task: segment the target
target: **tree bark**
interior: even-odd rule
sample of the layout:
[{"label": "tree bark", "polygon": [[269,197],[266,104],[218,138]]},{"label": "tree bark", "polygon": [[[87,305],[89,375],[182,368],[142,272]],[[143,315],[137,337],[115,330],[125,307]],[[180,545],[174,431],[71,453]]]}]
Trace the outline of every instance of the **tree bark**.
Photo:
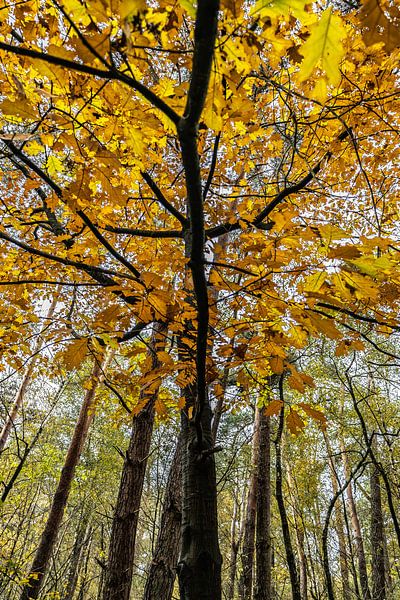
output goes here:
[{"label": "tree bark", "polygon": [[230,550],[229,573],[226,595],[227,600],[234,600],[237,563],[237,558],[240,541],[240,530],[237,536],[237,523],[239,518],[239,501],[235,494],[234,503],[234,508],[232,517],[231,528]]},{"label": "tree bark", "polygon": [[[384,547],[385,543],[384,534],[384,527],[379,470],[376,464],[372,464],[370,473],[371,505],[371,544],[372,566],[372,600],[386,600],[386,585],[385,564]],[[374,455],[376,456],[376,436],[372,442]]]},{"label": "tree bark", "polygon": [[150,567],[144,590],[143,600],[170,600],[172,596],[180,547],[182,512],[182,465],[183,435],[180,433],[172,464],[170,470],[167,482],[159,533],[153,558]]},{"label": "tree bark", "polygon": [[[154,422],[155,407],[158,391],[158,386],[143,409],[134,417],[129,446],[126,452],[122,472],[117,500],[113,517],[103,592],[103,600],[129,600],[131,589],[133,573],[133,565],[137,528],[143,485],[151,442]],[[165,347],[165,325],[158,323],[155,328],[150,348],[151,364],[151,371],[160,366],[157,357],[157,351]]]},{"label": "tree bark", "polygon": [[256,512],[257,502],[257,456],[259,447],[260,425],[260,413],[256,408],[252,444],[251,470],[246,509],[246,514],[244,524],[243,543],[241,556],[242,568],[242,572],[239,581],[239,598],[242,600],[248,600],[252,597],[253,577],[253,569],[255,545]]},{"label": "tree bark", "polygon": [[28,582],[23,587],[20,600],[34,600],[38,598],[43,581],[63,517],[75,471],[80,458],[90,425],[94,417],[94,403],[96,390],[112,356],[109,351],[104,358],[103,363],[95,362],[91,376],[92,387],[87,390],[69,447],[58,485],[53,500],[45,527],[28,577]]},{"label": "tree bark", "polygon": [[87,509],[83,515],[79,524],[71,554],[71,559],[68,574],[68,578],[65,593],[62,598],[65,600],[73,600],[77,584],[82,556],[85,548],[85,544],[89,528],[90,513]]},{"label": "tree bark", "polygon": [[257,458],[257,490],[256,513],[256,568],[254,592],[254,600],[271,600],[271,533],[270,529],[271,525],[271,474],[270,470],[271,460],[270,418],[266,416],[263,409],[257,409],[259,413],[259,434]]},{"label": "tree bark", "polygon": [[299,567],[300,587],[300,591],[302,600],[307,600],[308,594],[307,561],[304,545],[304,527],[300,521],[302,521],[302,517],[300,509],[298,505],[298,498],[293,481],[290,467],[287,463],[286,468],[288,485],[294,512],[294,520],[296,539],[296,543]]},{"label": "tree bark", "polygon": [[221,600],[221,569],[222,559],[219,549],[218,539],[217,502],[215,464],[211,431],[212,412],[208,401],[203,408],[201,417],[202,433],[202,445],[199,449],[196,428],[183,412],[182,416],[182,423],[184,450],[182,473],[183,480],[182,527],[182,546],[178,569],[180,596],[181,600]]},{"label": "tree bark", "polygon": [[[275,442],[276,454],[276,497],[280,516],[286,555],[290,577],[292,596],[293,600],[301,600],[300,584],[291,538],[289,525],[283,493],[282,457],[281,454],[281,443],[284,424],[284,403],[280,412],[278,432]],[[281,401],[284,402],[283,385],[283,376],[281,376],[279,384],[280,396]]]},{"label": "tree bark", "polygon": [[[343,516],[340,507],[336,506],[335,509],[335,514],[336,528],[339,545],[339,559],[342,584],[342,596],[344,600],[351,600],[351,595],[349,579],[349,572],[345,536]],[[324,437],[328,455],[329,467],[332,487],[334,496],[338,495],[339,486],[335,466],[328,436],[324,431]]]},{"label": "tree bark", "polygon": [[[367,568],[363,539],[356,505],[353,493],[352,482],[350,482],[346,490],[349,509],[354,537],[356,549],[360,584],[362,596],[364,600],[371,600],[371,595],[369,587]],[[350,479],[351,470],[349,464],[348,457],[344,443],[342,438],[340,445],[346,481]]]}]

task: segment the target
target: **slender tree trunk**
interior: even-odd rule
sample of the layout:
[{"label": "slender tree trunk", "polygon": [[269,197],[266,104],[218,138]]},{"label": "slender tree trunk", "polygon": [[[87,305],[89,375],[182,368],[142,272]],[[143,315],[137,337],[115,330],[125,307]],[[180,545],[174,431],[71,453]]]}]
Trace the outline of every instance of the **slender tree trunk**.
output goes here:
[{"label": "slender tree trunk", "polygon": [[[143,485],[154,424],[155,404],[158,393],[158,386],[143,409],[133,419],[132,429],[129,446],[125,456],[118,495],[113,518],[103,592],[103,600],[129,600],[132,582],[136,535]],[[155,328],[150,350],[151,360],[151,369],[155,370],[159,364],[156,351],[165,348],[165,325],[158,323]]]},{"label": "slender tree trunk", "polygon": [[256,514],[256,568],[254,592],[254,600],[271,600],[271,489],[271,455],[270,418],[266,416],[263,409],[256,409],[260,412],[259,421],[259,438],[257,462],[257,491]]},{"label": "slender tree trunk", "polygon": [[[40,335],[39,336],[35,345],[33,355],[25,371],[18,390],[14,399],[14,402],[10,412],[7,417],[1,432],[0,435],[0,454],[4,449],[8,441],[9,436],[14,425],[17,415],[23,404],[27,389],[31,381],[34,368],[41,349],[43,345],[43,340]],[[51,319],[55,310],[58,298],[58,294],[56,293],[49,308],[45,317],[47,321]]]},{"label": "slender tree trunk", "polygon": [[292,477],[290,466],[287,463],[286,468],[289,491],[294,510],[294,520],[296,539],[296,543],[299,567],[300,587],[300,591],[302,600],[307,600],[308,594],[307,561],[304,545],[304,529],[301,523],[301,513],[298,504],[297,494],[295,488]]},{"label": "slender tree trunk", "polygon": [[33,600],[38,598],[45,574],[48,568],[49,562],[63,517],[76,467],[80,458],[90,425],[94,417],[94,403],[96,390],[112,354],[108,352],[102,364],[96,361],[91,374],[91,387],[87,390],[73,434],[49,514],[28,578],[28,582],[24,585],[21,596],[21,600]]},{"label": "slender tree trunk", "polygon": [[237,559],[238,552],[240,540],[240,531],[238,537],[237,532],[237,525],[239,517],[239,501],[235,494],[234,503],[234,507],[231,524],[231,530],[230,549],[229,572],[229,576],[226,595],[227,600],[234,600],[236,575]]},{"label": "slender tree trunk", "polygon": [[[372,600],[386,600],[386,583],[385,564],[384,547],[385,543],[384,534],[384,527],[379,470],[376,464],[372,464],[370,474],[371,502],[371,544],[372,566]],[[376,436],[372,442],[374,455],[376,456]]]},{"label": "slender tree trunk", "polygon": [[[366,558],[365,555],[364,545],[359,518],[353,492],[352,482],[350,482],[346,490],[349,509],[354,537],[356,549],[361,590],[363,599],[366,600],[371,600],[371,595],[369,587]],[[340,445],[346,481],[350,479],[351,469],[348,461],[348,457],[344,443],[342,438]]]},{"label": "slender tree trunk", "polygon": [[[286,555],[289,571],[292,595],[293,600],[301,600],[300,583],[291,538],[289,525],[283,493],[282,457],[281,454],[281,443],[284,424],[284,404],[283,404],[280,412],[278,432],[275,442],[276,454],[276,497],[280,516]],[[283,375],[279,381],[280,398],[284,403],[283,385]]]},{"label": "slender tree trunk", "polygon": [[241,600],[248,600],[252,597],[253,575],[253,569],[255,545],[256,512],[257,502],[257,458],[259,446],[260,426],[260,413],[256,408],[252,444],[251,470],[244,525],[242,553],[241,552],[242,572],[239,581],[239,596]]},{"label": "slender tree trunk", "polygon": [[80,521],[73,548],[72,548],[70,565],[69,567],[67,584],[63,600],[73,600],[78,580],[81,561],[84,551],[88,535],[90,515],[89,511],[86,511]]},{"label": "slender tree trunk", "polygon": [[177,445],[168,478],[161,517],[159,533],[153,558],[150,567],[144,590],[143,600],[170,600],[172,596],[180,547],[182,511],[182,462],[183,436],[180,432]]},{"label": "slender tree trunk", "polygon": [[[336,528],[339,545],[339,557],[342,585],[342,598],[345,600],[351,600],[351,595],[349,579],[349,572],[347,556],[345,533],[344,526],[343,515],[341,511],[341,508],[336,505],[335,510],[335,516]],[[324,431],[324,437],[328,455],[330,475],[331,477],[331,482],[334,496],[337,495],[339,488],[338,480],[329,439],[326,433]]]}]

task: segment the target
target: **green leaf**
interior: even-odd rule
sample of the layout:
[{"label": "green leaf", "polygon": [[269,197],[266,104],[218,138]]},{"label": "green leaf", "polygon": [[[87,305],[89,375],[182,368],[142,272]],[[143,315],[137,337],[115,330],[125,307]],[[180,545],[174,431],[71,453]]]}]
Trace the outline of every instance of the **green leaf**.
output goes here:
[{"label": "green leaf", "polygon": [[304,81],[310,77],[316,67],[319,65],[326,74],[328,82],[336,86],[340,83],[340,64],[345,53],[342,40],[347,36],[341,20],[338,16],[332,14],[332,9],[329,8],[324,11],[320,20],[312,27],[310,36],[304,45],[300,48],[300,53],[304,56],[299,73],[299,77],[300,81]]}]

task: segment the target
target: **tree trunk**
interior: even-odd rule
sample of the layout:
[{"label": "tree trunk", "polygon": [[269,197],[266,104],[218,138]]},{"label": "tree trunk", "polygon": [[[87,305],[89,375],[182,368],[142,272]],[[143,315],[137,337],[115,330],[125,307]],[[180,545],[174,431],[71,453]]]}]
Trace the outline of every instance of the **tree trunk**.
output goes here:
[{"label": "tree trunk", "polygon": [[252,595],[253,573],[253,568],[255,545],[256,509],[257,505],[257,456],[259,447],[260,425],[260,412],[256,408],[252,444],[251,470],[244,525],[243,542],[241,558],[242,566],[242,572],[239,581],[239,596],[241,600],[249,600]]},{"label": "tree trunk", "polygon": [[299,566],[300,590],[302,600],[307,600],[308,594],[307,561],[304,545],[304,528],[302,524],[302,517],[300,509],[298,505],[298,498],[292,476],[290,467],[287,463],[286,468],[288,485],[294,512],[294,521],[296,537],[296,543]]},{"label": "tree trunk", "polygon": [[[153,430],[155,407],[158,391],[158,386],[143,409],[134,417],[129,446],[125,456],[118,495],[113,518],[111,532],[104,584],[103,600],[129,600],[132,582],[135,545],[141,497]],[[155,370],[159,366],[156,351],[165,347],[165,324],[156,324],[150,349],[151,361],[151,369]]]},{"label": "tree trunk", "polygon": [[271,534],[270,530],[271,522],[271,476],[270,467],[271,463],[270,432],[270,418],[265,415],[263,409],[257,409],[260,414],[259,419],[259,439],[257,457],[257,490],[256,513],[256,569],[254,593],[254,600],[271,600]]},{"label": "tree trunk", "polygon": [[149,573],[146,581],[143,600],[170,600],[172,596],[180,547],[182,512],[182,461],[183,439],[182,433],[180,433],[172,464],[169,473],[163,505],[163,510],[160,523],[160,528],[153,559],[150,565]]},{"label": "tree trunk", "polygon": [[[15,419],[23,404],[26,392],[32,378],[33,370],[43,344],[43,339],[39,336],[34,347],[33,355],[25,371],[18,390],[14,399],[14,402],[10,412],[8,415],[0,434],[0,454],[4,449],[8,441],[9,436],[12,429],[14,427]],[[58,299],[58,294],[56,293],[46,315],[45,320],[50,320],[54,313]]]},{"label": "tree trunk", "polygon": [[[363,599],[366,600],[371,600],[371,595],[369,587],[366,558],[365,555],[364,546],[360,523],[358,516],[357,509],[353,493],[352,482],[350,482],[346,490],[349,509],[354,537],[356,549],[361,590]],[[343,440],[341,440],[340,445],[346,481],[350,479],[351,471],[345,446]]]},{"label": "tree trunk", "polygon": [[87,390],[68,450],[58,485],[49,514],[28,578],[28,582],[24,585],[20,600],[34,600],[39,597],[39,594],[61,523],[68,498],[76,467],[80,458],[90,425],[94,417],[94,403],[96,390],[112,356],[109,351],[101,364],[96,360],[91,376],[92,387]]},{"label": "tree trunk", "polygon": [[217,497],[214,453],[213,449],[214,445],[211,430],[212,411],[207,400],[201,413],[202,441],[202,447],[198,445],[197,429],[184,413],[182,413],[182,423],[184,450],[182,471],[183,481],[182,525],[182,546],[178,569],[180,596],[181,600],[221,600],[221,569],[222,559],[218,544]]},{"label": "tree trunk", "polygon": [[[370,474],[371,502],[371,544],[372,566],[372,600],[386,600],[386,584],[385,565],[384,546],[385,542],[384,537],[384,528],[379,470],[375,464],[372,464]],[[373,451],[376,457],[376,437],[374,437],[373,443]]]},{"label": "tree trunk", "polygon": [[[286,555],[290,577],[292,596],[293,600],[301,600],[300,585],[295,558],[292,545],[289,525],[283,493],[282,459],[281,452],[281,443],[284,424],[284,404],[283,404],[280,412],[278,432],[275,442],[276,454],[276,497],[280,516]],[[283,375],[279,381],[280,398],[284,403],[283,384]]]},{"label": "tree trunk", "polygon": [[234,600],[236,575],[237,559],[238,552],[240,540],[240,530],[239,532],[239,536],[237,536],[237,523],[239,518],[239,500],[235,494],[234,503],[234,508],[232,517],[231,528],[230,551],[229,572],[229,576],[226,595],[227,600]]},{"label": "tree trunk", "polygon": [[73,600],[78,580],[80,565],[86,543],[89,526],[90,512],[86,511],[79,524],[73,548],[71,554],[71,559],[68,574],[68,579],[65,593],[63,596],[63,600]]},{"label": "tree trunk", "polygon": [[[345,600],[351,600],[351,595],[349,579],[349,572],[345,536],[343,516],[341,508],[336,505],[335,510],[335,520],[339,546],[339,559],[342,584],[342,598]],[[337,475],[329,440],[325,431],[324,433],[324,437],[327,449],[331,481],[334,497],[338,494],[339,487]]]}]

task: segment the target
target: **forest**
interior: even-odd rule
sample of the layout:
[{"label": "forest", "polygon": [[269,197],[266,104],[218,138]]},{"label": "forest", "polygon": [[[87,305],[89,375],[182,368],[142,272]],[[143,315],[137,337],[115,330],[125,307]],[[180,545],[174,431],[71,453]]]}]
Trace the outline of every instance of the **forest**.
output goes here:
[{"label": "forest", "polygon": [[0,0],[0,600],[400,600],[400,229],[399,225],[400,85],[400,3],[396,0]]}]

